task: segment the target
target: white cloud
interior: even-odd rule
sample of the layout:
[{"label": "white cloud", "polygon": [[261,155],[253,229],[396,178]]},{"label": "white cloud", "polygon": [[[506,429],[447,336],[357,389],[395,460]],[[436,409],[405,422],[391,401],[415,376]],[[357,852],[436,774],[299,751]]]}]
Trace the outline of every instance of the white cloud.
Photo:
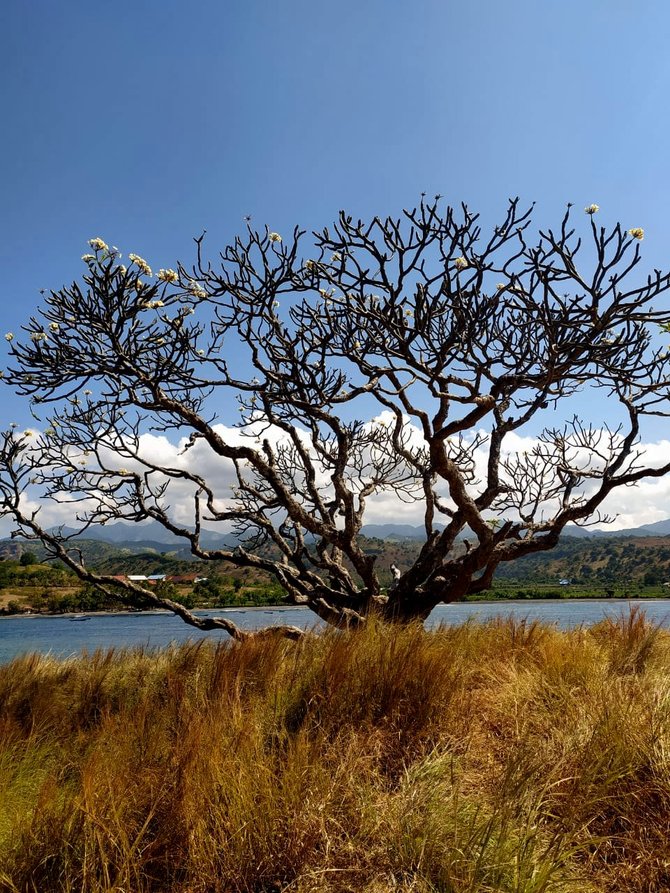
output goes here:
[{"label": "white cloud", "polygon": [[[205,479],[214,491],[218,506],[222,507],[231,495],[231,487],[236,483],[232,462],[216,454],[203,439],[197,439],[187,450],[188,438],[175,443],[164,435],[147,433],[141,436],[140,451],[157,465],[177,470],[191,470]],[[609,529],[613,530],[649,524],[670,517],[670,476],[664,479],[647,479],[634,486],[616,489],[601,507],[603,512],[619,516]],[[398,523],[420,525],[424,522],[422,502],[409,502],[398,499],[394,493],[384,492],[368,498],[365,523]],[[87,506],[70,498],[58,503],[47,501],[40,503],[35,493],[24,494],[24,505],[34,510],[41,505],[40,520],[44,526],[73,525],[76,513]],[[184,479],[170,479],[166,500],[177,523],[192,524],[194,484]],[[667,461],[670,454],[670,440],[641,444],[645,463],[656,467]],[[505,441],[505,453],[531,452],[538,439],[511,433]],[[241,429],[218,424],[214,429],[226,442],[253,445],[253,441],[244,436]],[[478,476],[482,478],[486,467],[486,447],[479,447],[473,455]],[[368,424],[391,424],[393,420],[391,413],[383,413]],[[133,468],[132,459],[115,457],[112,466]],[[12,524],[5,519],[0,522],[0,535],[8,535]],[[419,445],[422,439],[418,429],[414,428],[410,432],[412,444]],[[282,432],[276,430],[263,433],[274,442],[284,436]]]}]

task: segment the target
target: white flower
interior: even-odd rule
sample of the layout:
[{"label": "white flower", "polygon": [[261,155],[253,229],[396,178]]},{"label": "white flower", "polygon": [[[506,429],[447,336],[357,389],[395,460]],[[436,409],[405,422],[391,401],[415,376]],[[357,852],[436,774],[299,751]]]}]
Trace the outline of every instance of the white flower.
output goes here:
[{"label": "white flower", "polygon": [[313,271],[317,269],[318,265],[316,261],[309,259],[304,262],[304,266],[306,270],[311,271]]},{"label": "white flower", "polygon": [[44,433],[46,437],[50,437],[54,436],[56,432],[54,428],[47,428],[44,432]]},{"label": "white flower", "polygon": [[11,332],[7,332],[4,337],[8,342],[11,342],[14,338],[14,334]]},{"label": "white flower", "polygon": [[600,209],[598,205],[596,204],[590,204],[589,206],[585,207],[585,209],[584,210],[586,214],[591,216],[597,213]]},{"label": "white flower", "polygon": [[24,436],[24,437],[31,438],[34,436],[34,432],[31,430],[28,429],[23,432]]},{"label": "white flower", "polygon": [[337,251],[335,251],[331,256],[331,261],[333,262],[337,262],[341,261],[342,257],[341,253]]},{"label": "white flower", "polygon": [[466,269],[469,265],[468,261],[463,255],[455,259],[454,264],[458,270]]},{"label": "white flower", "polygon": [[131,253],[129,256],[130,261],[136,265],[144,275],[151,276],[152,272],[151,268],[147,262],[142,258],[135,254]]},{"label": "white flower", "polygon": [[118,470],[118,474],[125,475],[127,475],[131,473],[124,467],[119,469]]},{"label": "white flower", "polygon": [[170,283],[176,282],[178,280],[178,276],[177,272],[172,269],[168,268],[169,269],[160,269],[157,274],[157,278],[162,281]]},{"label": "white flower", "polygon": [[95,256],[91,254],[84,254],[86,255],[82,255],[81,260],[87,263],[94,262],[95,260]]},{"label": "white flower", "polygon": [[47,336],[45,332],[40,331],[38,332],[34,332],[30,333],[30,338],[33,342],[38,343],[47,340]]},{"label": "white flower", "polygon": [[89,389],[85,389],[83,393],[87,396],[92,394],[92,391]]},{"label": "white flower", "polygon": [[194,296],[202,299],[208,296],[206,291],[195,281],[191,281],[189,285],[189,293]]},{"label": "white flower", "polygon": [[204,356],[205,352],[203,349],[198,349],[196,352],[198,356]]},{"label": "white flower", "polygon": [[50,331],[54,332],[58,332],[59,330],[59,324],[55,322],[50,322],[49,327]]},{"label": "white flower", "polygon": [[108,251],[108,245],[101,238],[97,237],[96,238],[90,239],[87,243],[96,251]]},{"label": "white flower", "polygon": [[272,307],[274,308],[278,308],[280,305],[278,301],[273,301],[272,303]]},{"label": "white flower", "polygon": [[628,234],[632,237],[638,240],[643,240],[644,236],[644,229],[637,227],[636,228],[632,228],[628,230]]},{"label": "white flower", "polygon": [[280,234],[276,232],[269,232],[268,237],[271,243],[280,243],[282,242],[282,238]]}]

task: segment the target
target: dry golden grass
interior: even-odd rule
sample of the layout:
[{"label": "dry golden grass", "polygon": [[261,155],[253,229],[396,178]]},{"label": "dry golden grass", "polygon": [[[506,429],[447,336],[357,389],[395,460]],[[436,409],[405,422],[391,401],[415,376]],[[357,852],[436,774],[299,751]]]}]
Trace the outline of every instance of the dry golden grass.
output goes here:
[{"label": "dry golden grass", "polygon": [[326,633],[299,644],[270,640],[225,646],[184,646],[161,652],[117,651],[64,662],[30,655],[0,668],[0,890],[24,893],[216,893],[261,891],[399,893],[549,893],[555,891],[652,893],[670,888],[670,638],[635,614],[569,633],[527,622],[491,622],[425,632],[420,626],[396,629],[374,624],[357,634]]}]

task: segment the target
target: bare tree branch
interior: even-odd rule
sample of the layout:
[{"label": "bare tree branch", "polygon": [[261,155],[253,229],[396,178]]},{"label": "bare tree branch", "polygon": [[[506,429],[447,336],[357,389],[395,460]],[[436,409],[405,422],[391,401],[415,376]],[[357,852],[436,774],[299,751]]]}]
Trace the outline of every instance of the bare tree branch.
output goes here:
[{"label": "bare tree branch", "polygon": [[[670,287],[669,274],[639,275],[641,231],[596,226],[593,207],[583,243],[569,206],[558,228],[532,233],[531,211],[512,199],[500,224],[486,237],[475,214],[424,200],[397,218],[357,220],[342,212],[332,228],[314,233],[308,252],[305,233],[297,229],[285,241],[276,232],[247,229],[213,261],[205,260],[203,237],[197,238],[195,265],[153,273],[137,255],[125,267],[117,250],[92,239],[83,280],[51,293],[11,345],[12,365],[4,379],[30,401],[39,435],[6,431],[1,444],[0,488],[5,513],[13,516],[22,534],[38,538],[82,577],[103,587],[112,583],[84,566],[73,542],[43,527],[39,511],[28,512],[25,493],[33,487],[43,500],[68,503],[82,533],[95,524],[153,519],[186,542],[195,557],[260,569],[278,579],[293,604],[306,605],[327,622],[342,626],[363,623],[370,610],[401,620],[427,616],[437,603],[486,589],[499,564],[554,546],[567,523],[590,524],[612,489],[668,473],[670,466],[648,467],[639,445],[641,419],[669,414],[670,359],[656,337],[670,328],[670,313],[653,302]],[[423,503],[424,545],[412,566],[389,583],[360,540],[367,511],[375,499]],[[509,434],[536,427],[538,414],[568,406],[569,398],[586,388],[598,391],[619,414],[615,426],[573,418],[543,431],[527,454],[509,451]],[[182,440],[182,454],[172,465],[147,452],[142,438],[151,431]],[[202,535],[207,523],[226,524],[241,538],[236,549],[207,549]],[[221,626],[238,638],[248,635],[227,622],[205,620],[163,599],[157,601],[200,629]],[[215,460],[223,475],[208,477],[191,459],[197,450]],[[121,597],[151,599],[146,591],[127,583]],[[233,407],[238,421],[225,428],[218,419]]]}]

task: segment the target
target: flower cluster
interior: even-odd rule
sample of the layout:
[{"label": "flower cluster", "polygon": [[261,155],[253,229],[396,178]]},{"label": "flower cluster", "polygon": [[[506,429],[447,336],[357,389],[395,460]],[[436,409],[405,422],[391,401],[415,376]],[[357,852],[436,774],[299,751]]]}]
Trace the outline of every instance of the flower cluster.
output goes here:
[{"label": "flower cluster", "polygon": [[30,333],[30,338],[33,342],[38,343],[47,340],[47,335],[44,331],[34,332]]},{"label": "flower cluster", "polygon": [[309,259],[304,262],[304,266],[306,270],[311,271],[309,272],[316,270],[318,265],[316,261]]},{"label": "flower cluster", "polygon": [[585,213],[591,216],[595,214],[600,210],[598,205],[596,204],[590,204],[589,206],[585,207],[584,212],[585,210]]},{"label": "flower cluster", "polygon": [[455,259],[454,264],[458,270],[466,269],[469,265],[468,261],[463,255]]},{"label": "flower cluster", "polygon": [[4,337],[6,341],[11,342],[14,338],[14,334],[11,332],[7,332]]},{"label": "flower cluster", "polygon": [[51,332],[58,332],[60,327],[59,328],[59,324],[55,322],[51,322],[50,324],[49,322],[49,328]]},{"label": "flower cluster", "polygon": [[136,265],[144,275],[151,276],[152,272],[151,268],[145,260],[139,256],[131,253],[129,256],[130,261]]},{"label": "flower cluster", "polygon": [[109,251],[109,246],[101,238],[97,237],[89,240],[88,243],[95,251]]},{"label": "flower cluster", "polygon": [[173,283],[178,281],[178,273],[172,269],[168,268],[169,269],[160,269],[157,274],[157,278],[162,281],[169,283]]},{"label": "flower cluster", "polygon": [[95,256],[91,254],[86,254],[82,255],[81,260],[87,263],[90,263],[95,261]]},{"label": "flower cluster", "polygon": [[628,234],[632,237],[638,240],[643,240],[644,236],[644,228],[635,227],[637,228],[632,228],[628,230]]},{"label": "flower cluster", "polygon": [[160,308],[164,306],[164,302],[160,300],[156,300],[152,301],[148,301],[141,306],[148,309],[156,309]]},{"label": "flower cluster", "polygon": [[189,293],[195,297],[203,299],[207,297],[207,293],[196,281],[191,281],[189,288]]},{"label": "flower cluster", "polygon": [[282,242],[282,238],[280,234],[276,232],[269,232],[268,237],[271,243],[280,243]]}]

